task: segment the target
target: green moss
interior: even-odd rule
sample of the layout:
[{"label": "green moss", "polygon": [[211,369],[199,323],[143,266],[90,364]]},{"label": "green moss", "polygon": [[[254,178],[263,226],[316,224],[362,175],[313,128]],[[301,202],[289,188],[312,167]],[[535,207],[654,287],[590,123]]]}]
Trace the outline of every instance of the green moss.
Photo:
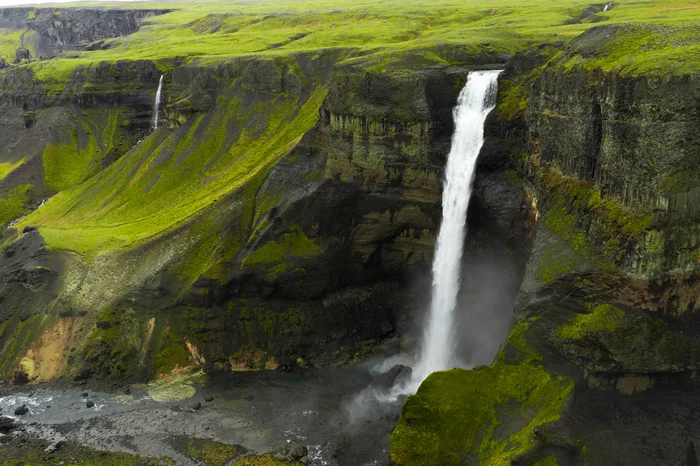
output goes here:
[{"label": "green moss", "polygon": [[77,185],[100,171],[103,158],[113,150],[118,139],[118,125],[122,117],[120,111],[113,111],[101,116],[95,112],[86,113],[84,118],[80,119],[75,126],[67,129],[67,136],[68,142],[47,146],[43,153],[44,178],[46,185],[57,191],[61,191]]},{"label": "green moss", "polygon": [[46,315],[31,315],[23,321],[19,316],[14,317],[9,320],[3,330],[3,335],[0,339],[1,346],[0,351],[0,374],[10,377],[17,364],[28,349],[32,342],[36,340],[39,336],[43,327],[50,322]]},{"label": "green moss", "polygon": [[156,375],[165,375],[169,374],[176,368],[183,368],[191,365],[190,356],[188,351],[182,338],[175,334],[175,331],[167,327],[160,336],[155,357],[154,359]]},{"label": "green moss", "polygon": [[584,263],[583,259],[569,250],[563,243],[549,245],[543,253],[535,259],[535,263],[536,277],[546,284],[552,283],[557,279],[576,270],[580,266]]},{"label": "green moss", "polygon": [[555,456],[549,456],[541,460],[534,462],[532,466],[559,466],[559,462],[557,457]]},{"label": "green moss", "polygon": [[0,198],[0,226],[3,226],[27,213],[26,204],[30,201],[29,192],[34,186],[30,184],[23,184],[11,190],[6,198]]},{"label": "green moss", "polygon": [[[526,334],[529,324],[523,321],[513,329],[506,348],[500,352],[493,365],[468,371],[459,369],[431,374],[421,385],[416,394],[409,397],[403,407],[401,417],[391,439],[390,451],[393,465],[423,465],[462,464],[464,454],[478,455],[480,464],[503,464],[532,448],[535,444],[534,427],[555,421],[560,417],[564,402],[573,388],[572,381],[562,378],[555,378],[539,363],[541,356],[527,343]],[[510,414],[527,418],[527,425],[505,435],[497,429]],[[512,351],[517,353],[517,363],[513,359]]]},{"label": "green moss", "polygon": [[540,169],[540,176],[547,193],[549,206],[546,210],[544,222],[549,229],[566,242],[569,247],[582,257],[599,266],[602,270],[612,273],[616,273],[621,262],[634,247],[652,223],[654,216],[652,212],[623,207],[616,199],[602,199],[600,189],[590,183],[566,176],[554,168],[547,167]]},{"label": "green moss", "polygon": [[190,439],[187,445],[187,456],[193,459],[201,461],[207,466],[224,466],[231,460],[240,455],[244,451],[240,446],[226,444],[206,439]]},{"label": "green moss", "polygon": [[140,361],[140,352],[145,329],[142,322],[138,320],[135,312],[130,309],[114,309],[101,312],[98,316],[81,351],[81,364],[74,368],[81,372],[110,377],[122,377],[136,373],[136,369]]},{"label": "green moss", "polygon": [[59,449],[51,453],[43,451],[49,446],[46,442],[40,440],[28,439],[23,438],[4,445],[0,452],[0,466],[57,466],[61,465],[76,466],[155,466],[175,465],[175,462],[167,458],[143,457],[120,452],[99,451],[71,443],[64,445]]},{"label": "green moss", "polygon": [[512,80],[501,80],[499,83],[499,97],[496,109],[498,116],[506,120],[513,120],[524,117],[525,111],[527,107],[528,95],[528,87],[523,83]]},{"label": "green moss", "polygon": [[319,247],[316,240],[309,239],[304,232],[299,229],[296,225],[293,225],[290,232],[283,235],[279,241],[274,241],[266,243],[254,251],[242,262],[242,266],[268,265],[273,264],[283,265],[286,271],[286,262],[298,258],[306,258],[320,254],[324,251]]},{"label": "green moss", "polygon": [[700,369],[700,342],[692,336],[675,329],[662,320],[644,313],[634,312],[626,313],[610,304],[600,304],[593,307],[590,313],[578,315],[564,325],[557,329],[555,342],[562,355],[593,372],[691,372]]},{"label": "green moss", "polygon": [[557,335],[560,338],[573,339],[581,339],[593,333],[608,332],[616,332],[625,322],[625,315],[623,311],[609,304],[604,304],[596,307],[590,313],[578,315],[573,321],[568,324],[557,329]]},{"label": "green moss", "polygon": [[25,159],[24,158],[14,163],[0,163],[0,181],[2,181],[7,175],[20,166],[24,163]]}]

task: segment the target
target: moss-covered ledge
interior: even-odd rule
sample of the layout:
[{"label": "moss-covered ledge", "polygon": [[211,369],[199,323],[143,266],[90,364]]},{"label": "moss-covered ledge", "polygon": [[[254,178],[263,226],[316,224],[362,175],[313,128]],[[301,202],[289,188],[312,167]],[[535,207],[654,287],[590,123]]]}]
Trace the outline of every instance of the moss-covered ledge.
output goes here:
[{"label": "moss-covered ledge", "polygon": [[560,419],[566,400],[573,388],[573,382],[565,377],[552,375],[541,363],[543,358],[527,341],[526,334],[530,325],[530,321],[522,321],[515,326],[492,366],[481,366],[471,370],[456,369],[431,374],[421,385],[416,394],[408,397],[404,404],[399,422],[391,438],[390,452],[393,465],[459,465],[465,462],[483,464],[504,464],[537,448],[536,428]]}]

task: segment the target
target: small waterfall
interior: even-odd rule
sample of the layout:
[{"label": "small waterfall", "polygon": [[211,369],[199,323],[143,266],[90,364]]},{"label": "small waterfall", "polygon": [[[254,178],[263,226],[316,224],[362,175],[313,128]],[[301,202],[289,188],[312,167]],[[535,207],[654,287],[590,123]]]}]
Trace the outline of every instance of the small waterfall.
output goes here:
[{"label": "small waterfall", "polygon": [[611,3],[607,3],[604,8],[603,11],[603,12],[607,12],[612,5],[612,1]]},{"label": "small waterfall", "polygon": [[412,383],[414,390],[432,372],[449,369],[455,366],[452,331],[454,324],[453,313],[457,304],[457,298],[460,286],[461,262],[466,231],[467,208],[470,200],[476,162],[484,140],[484,124],[487,116],[495,106],[497,91],[497,78],[501,71],[471,71],[459,96],[457,105],[453,111],[455,127],[446,168],[442,202],[443,218],[438,237],[432,270],[433,276],[432,302],[422,343],[420,359],[413,372]]},{"label": "small waterfall", "polygon": [[158,128],[159,118],[159,109],[161,101],[161,97],[163,81],[164,75],[161,75],[155,99],[153,114],[152,123],[152,127],[154,131]]}]

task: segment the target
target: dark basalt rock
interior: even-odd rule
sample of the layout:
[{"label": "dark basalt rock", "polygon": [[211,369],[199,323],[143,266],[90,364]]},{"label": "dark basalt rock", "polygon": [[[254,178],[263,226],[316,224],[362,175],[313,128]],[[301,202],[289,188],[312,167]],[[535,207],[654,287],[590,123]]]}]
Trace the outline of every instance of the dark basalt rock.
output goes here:
[{"label": "dark basalt rock", "polygon": [[410,379],[413,370],[410,367],[402,365],[396,365],[386,372],[380,375],[372,382],[370,386],[383,391],[390,390],[392,387]]},{"label": "dark basalt rock", "polygon": [[31,54],[29,50],[25,48],[22,47],[17,49],[15,56],[14,64],[19,64],[25,61],[31,60]]},{"label": "dark basalt rock", "polygon": [[96,405],[95,404],[92,400],[88,400],[86,403],[86,407],[88,408],[92,408]]},{"label": "dark basalt rock", "polygon": [[16,408],[14,412],[15,415],[20,416],[25,415],[29,412],[29,408],[25,405],[27,404],[22,404],[22,405]]},{"label": "dark basalt rock", "polygon": [[15,420],[10,417],[6,416],[0,416],[0,433],[6,434],[10,432],[18,427],[18,425]]}]

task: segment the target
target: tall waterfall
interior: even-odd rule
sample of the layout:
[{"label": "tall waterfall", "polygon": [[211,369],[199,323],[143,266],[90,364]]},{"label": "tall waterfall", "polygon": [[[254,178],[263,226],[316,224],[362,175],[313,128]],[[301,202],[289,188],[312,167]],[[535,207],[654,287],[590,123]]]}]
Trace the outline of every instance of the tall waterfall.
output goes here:
[{"label": "tall waterfall", "polygon": [[444,189],[442,198],[443,218],[438,237],[432,269],[433,275],[432,301],[421,349],[420,359],[413,372],[412,381],[416,388],[431,372],[449,369],[455,366],[453,335],[454,320],[453,313],[456,307],[460,285],[461,265],[466,228],[467,210],[469,203],[477,158],[483,144],[485,119],[495,105],[497,90],[497,78],[501,71],[476,71],[469,74],[465,86],[460,93],[453,115],[455,127],[445,173]]},{"label": "tall waterfall", "polygon": [[154,130],[158,128],[159,116],[159,109],[161,101],[161,97],[163,81],[164,76],[161,75],[155,99],[153,114],[152,121],[152,127]]}]

